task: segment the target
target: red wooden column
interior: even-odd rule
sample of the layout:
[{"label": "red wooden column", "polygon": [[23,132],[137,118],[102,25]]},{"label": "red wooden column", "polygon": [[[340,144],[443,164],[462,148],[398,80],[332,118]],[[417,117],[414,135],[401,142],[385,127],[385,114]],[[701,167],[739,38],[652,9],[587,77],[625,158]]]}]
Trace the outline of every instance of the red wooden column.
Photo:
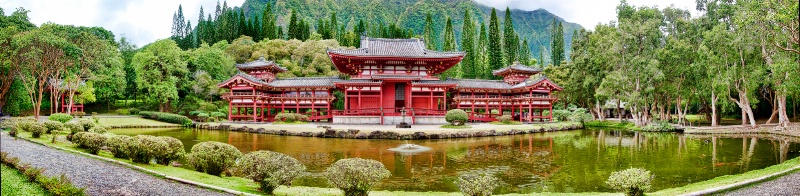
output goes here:
[{"label": "red wooden column", "polygon": [[229,104],[228,119],[230,121],[232,121],[232,100],[233,102],[232,98],[230,101],[229,99]]},{"label": "red wooden column", "polygon": [[344,89],[344,97],[345,101],[343,110],[348,110],[349,106],[348,97],[348,88],[350,87],[345,86]]},{"label": "red wooden column", "polygon": [[362,103],[362,97],[361,99],[362,91],[363,87],[357,87],[358,91],[358,105],[359,109],[364,109],[364,107]]},{"label": "red wooden column", "polygon": [[433,91],[434,91],[433,89],[429,87],[428,90],[430,91],[429,104],[429,108],[427,108],[433,110]]},{"label": "red wooden column", "polygon": [[296,97],[298,98],[295,99],[296,107],[296,113],[300,114],[300,103],[299,105],[300,98],[299,100],[300,95],[300,91],[301,90],[297,89],[297,93]]},{"label": "red wooden column", "polygon": [[253,99],[253,121],[256,122],[257,122],[257,102],[255,96]]},{"label": "red wooden column", "polygon": [[[548,119],[549,117],[550,122],[553,122],[552,116],[553,112],[552,108],[553,106],[553,101],[547,101],[550,103],[549,106],[549,114]],[[548,91],[548,99],[551,95],[551,92],[553,90]]]}]

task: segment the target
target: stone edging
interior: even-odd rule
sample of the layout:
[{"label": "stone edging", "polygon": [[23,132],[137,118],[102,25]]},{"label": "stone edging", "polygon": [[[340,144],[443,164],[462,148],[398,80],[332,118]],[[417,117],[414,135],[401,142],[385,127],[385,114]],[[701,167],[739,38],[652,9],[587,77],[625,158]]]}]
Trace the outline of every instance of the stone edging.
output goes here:
[{"label": "stone edging", "polygon": [[738,188],[757,183],[763,182],[775,177],[779,177],[800,169],[800,165],[786,170],[759,177],[754,179],[751,179],[740,182],[735,183],[717,187],[707,189],[689,193],[681,194],[681,196],[709,195],[721,192]]},{"label": "stone edging", "polygon": [[390,131],[378,131],[362,132],[356,129],[338,130],[326,127],[324,132],[311,132],[307,131],[301,132],[295,132],[284,130],[279,130],[260,128],[251,128],[246,126],[238,127],[222,124],[215,126],[204,123],[197,123],[192,126],[198,128],[214,130],[219,130],[245,132],[277,135],[310,137],[333,138],[360,139],[381,139],[404,140],[438,139],[461,138],[496,136],[549,132],[579,129],[584,127],[578,123],[561,127],[549,126],[545,124],[541,127],[527,130],[521,129],[512,129],[509,131],[501,131],[491,130],[447,133],[435,133],[429,134],[421,131],[410,134],[402,134]]},{"label": "stone edging", "polygon": [[[154,171],[138,166],[123,162],[100,156],[65,148],[43,144],[26,138],[20,137],[14,137],[17,138],[22,139],[32,143],[44,146],[50,148],[65,151],[82,155],[123,166],[132,169],[152,175],[185,184],[198,187],[224,192],[236,195],[258,196],[258,195],[229,189],[215,186],[193,181],[175,177],[164,174]],[[2,133],[6,136],[8,134]]]},{"label": "stone edging", "polygon": [[113,125],[112,126],[108,126],[106,127],[114,129],[121,128],[180,128],[184,126],[178,125]]}]

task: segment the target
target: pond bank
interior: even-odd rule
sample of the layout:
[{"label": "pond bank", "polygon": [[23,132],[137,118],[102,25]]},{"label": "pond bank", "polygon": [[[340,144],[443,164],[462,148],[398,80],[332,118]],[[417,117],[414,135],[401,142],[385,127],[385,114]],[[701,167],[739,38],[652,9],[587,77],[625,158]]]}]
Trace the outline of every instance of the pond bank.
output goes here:
[{"label": "pond bank", "polygon": [[498,136],[559,131],[581,129],[584,127],[579,123],[575,122],[558,122],[556,123],[530,124],[528,125],[502,125],[480,124],[472,125],[472,128],[460,129],[453,129],[441,128],[437,125],[415,125],[408,129],[393,128],[393,126],[385,125],[346,125],[324,124],[284,125],[260,124],[218,123],[195,123],[193,127],[204,129],[234,131],[256,133],[279,135],[310,137],[361,139],[383,139],[406,140],[433,139],[464,138],[477,137]]},{"label": "pond bank", "polygon": [[800,137],[800,123],[792,123],[789,127],[782,129],[777,129],[775,124],[758,125],[755,129],[750,127],[751,126],[739,125],[722,126],[714,127],[685,127],[685,133],[692,134],[771,134],[787,136],[796,137]]}]

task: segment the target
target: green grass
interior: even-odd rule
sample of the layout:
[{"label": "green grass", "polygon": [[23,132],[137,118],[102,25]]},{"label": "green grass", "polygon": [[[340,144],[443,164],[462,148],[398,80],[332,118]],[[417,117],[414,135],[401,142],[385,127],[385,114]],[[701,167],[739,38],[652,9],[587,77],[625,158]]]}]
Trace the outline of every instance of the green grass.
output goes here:
[{"label": "green grass", "polygon": [[275,121],[277,122],[273,122],[272,124],[281,125],[288,125],[305,124],[310,124],[307,122],[297,121],[291,122],[287,122]]},{"label": "green grass", "polygon": [[622,122],[606,120],[604,121],[593,121],[585,122],[584,125],[586,127],[594,127],[609,128],[613,128],[631,130],[638,130],[641,128],[636,127],[633,123],[629,122]]},{"label": "green grass", "polygon": [[513,121],[506,123],[501,122],[497,121],[493,121],[495,122],[491,122],[488,124],[497,125],[519,125],[523,124],[522,122],[514,121]]},{"label": "green grass", "polygon": [[176,124],[157,121],[134,116],[129,117],[99,117],[99,124],[106,126],[137,126],[141,125],[146,126],[181,126]]},{"label": "green grass", "polygon": [[1,188],[0,195],[5,196],[32,195],[52,195],[38,184],[27,181],[27,178],[23,175],[17,170],[3,165],[0,166],[0,170],[2,178],[0,178],[1,182],[0,184]]},{"label": "green grass", "polygon": [[441,128],[456,129],[464,129],[471,128],[471,126],[467,125],[461,125],[459,126],[448,124],[444,125],[442,125]]},{"label": "green grass", "polygon": [[741,174],[720,176],[710,180],[690,184],[685,186],[667,189],[651,193],[645,194],[654,196],[665,195],[676,195],[688,193],[731,184],[764,176],[774,173],[780,172],[794,167],[800,165],[800,158],[795,158],[780,164],[771,166],[763,169],[749,171]]}]

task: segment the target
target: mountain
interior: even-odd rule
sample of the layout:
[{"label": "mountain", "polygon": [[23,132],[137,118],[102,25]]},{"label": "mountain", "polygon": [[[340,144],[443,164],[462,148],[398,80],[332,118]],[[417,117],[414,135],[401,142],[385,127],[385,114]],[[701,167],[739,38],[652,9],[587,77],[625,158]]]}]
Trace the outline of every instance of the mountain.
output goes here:
[{"label": "mountain", "polygon": [[[267,2],[273,4],[278,20],[279,25],[287,25],[292,8],[294,9],[309,22],[316,24],[317,19],[330,17],[330,13],[335,12],[340,23],[346,25],[351,28],[358,23],[359,19],[369,22],[398,23],[404,28],[412,28],[417,35],[423,32],[426,13],[431,13],[433,17],[437,31],[441,35],[445,25],[446,17],[451,17],[459,41],[463,22],[464,9],[469,10],[478,23],[483,22],[488,26],[491,11],[491,7],[486,6],[470,0],[246,0],[241,7],[248,16],[260,16]],[[544,57],[549,64],[550,39],[551,23],[554,18],[563,23],[566,53],[569,57],[572,36],[573,32],[583,28],[579,24],[569,22],[543,9],[530,11],[511,9],[515,29],[520,35],[520,39],[527,38],[533,57],[538,59],[541,45],[545,48]],[[498,9],[497,13],[501,23],[501,31],[506,9]]]}]

